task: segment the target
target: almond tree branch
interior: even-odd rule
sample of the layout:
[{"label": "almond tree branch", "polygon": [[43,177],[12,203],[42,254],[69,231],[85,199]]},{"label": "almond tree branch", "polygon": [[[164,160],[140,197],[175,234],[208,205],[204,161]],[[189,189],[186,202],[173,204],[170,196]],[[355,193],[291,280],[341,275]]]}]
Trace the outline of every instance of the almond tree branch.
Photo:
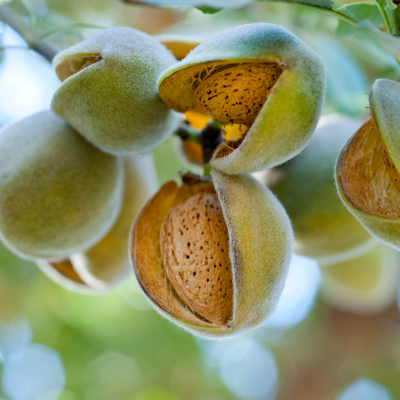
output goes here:
[{"label": "almond tree branch", "polygon": [[51,62],[57,52],[51,47],[42,41],[41,41],[39,37],[34,34],[29,26],[28,26],[6,6],[0,3],[0,20],[17,32],[24,40],[28,44],[29,48],[41,55],[47,60]]}]

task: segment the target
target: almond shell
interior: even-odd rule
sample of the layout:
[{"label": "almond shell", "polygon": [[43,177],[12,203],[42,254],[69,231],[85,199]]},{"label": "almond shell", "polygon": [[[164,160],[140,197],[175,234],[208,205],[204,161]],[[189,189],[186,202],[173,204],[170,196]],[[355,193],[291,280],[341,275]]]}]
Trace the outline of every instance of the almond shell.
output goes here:
[{"label": "almond shell", "polygon": [[[362,129],[371,131],[370,135],[374,135],[374,139],[363,139],[359,147],[364,143],[364,147],[369,149],[371,161],[366,166],[373,170],[367,177],[367,170],[360,171],[358,181],[354,181],[353,187],[359,186],[360,200],[356,201],[344,186],[346,180],[350,179],[354,171],[347,172],[344,168],[346,157],[351,156],[351,152],[354,147],[353,143],[362,132],[358,131],[342,150],[337,160],[335,178],[339,196],[345,205],[370,234],[395,249],[400,250],[400,227],[399,192],[400,142],[399,137],[400,115],[400,83],[384,79],[378,79],[371,88],[370,95],[370,107],[372,119],[365,124]],[[369,191],[373,184],[375,187],[372,198],[366,198],[369,203],[364,208],[362,196]],[[370,166],[378,152],[380,155],[376,166]],[[377,176],[382,182],[374,183]],[[363,161],[360,157],[358,163]]]},{"label": "almond shell", "polygon": [[193,94],[193,74],[200,74],[198,79],[202,80],[202,70],[208,64],[238,64],[251,62],[264,63],[275,63],[284,70],[272,88],[270,94],[239,148],[222,158],[216,158],[224,147],[222,143],[215,151],[210,164],[214,168],[228,174],[238,174],[259,171],[282,163],[298,154],[306,145],[316,127],[321,111],[325,94],[325,67],[320,57],[292,33],[277,25],[265,23],[254,23],[240,26],[226,30],[206,40],[189,53],[182,61],[166,70],[159,79],[158,83],[161,97],[170,107],[180,112],[199,110]]},{"label": "almond shell", "polygon": [[165,280],[159,246],[160,229],[164,219],[170,209],[186,199],[212,185],[206,182],[195,185],[181,185],[179,188],[175,182],[167,182],[160,190],[143,208],[137,219],[132,232],[131,247],[132,262],[139,284],[150,303],[159,313],[179,326],[197,336],[212,339],[228,337],[260,325],[275,309],[284,285],[291,257],[293,236],[289,220],[284,209],[271,192],[249,175],[230,176],[213,169],[211,174],[213,185],[219,199],[229,234],[229,255],[231,262],[233,286],[233,317],[223,326],[218,326],[199,318],[172,294]]}]

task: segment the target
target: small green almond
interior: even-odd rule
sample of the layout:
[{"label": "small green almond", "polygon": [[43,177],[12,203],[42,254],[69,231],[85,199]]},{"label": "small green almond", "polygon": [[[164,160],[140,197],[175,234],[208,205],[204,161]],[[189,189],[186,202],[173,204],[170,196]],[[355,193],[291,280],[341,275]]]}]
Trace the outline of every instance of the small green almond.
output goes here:
[{"label": "small green almond", "polygon": [[261,179],[277,196],[285,208],[291,220],[294,232],[294,252],[315,259],[320,263],[325,264],[342,261],[353,257],[357,254],[367,251],[370,246],[376,243],[370,235],[347,210],[338,196],[332,175],[337,156],[343,146],[360,126],[362,122],[356,119],[340,115],[333,115],[322,118],[314,134],[306,148],[297,156],[286,163],[273,169],[266,171]]},{"label": "small green almond", "polygon": [[291,32],[277,25],[265,23],[257,23],[240,26],[226,30],[204,41],[190,52],[182,61],[166,70],[159,79],[160,96],[169,107],[180,112],[194,111],[211,114],[213,118],[224,125],[237,124],[241,126],[242,137],[236,141],[223,142],[215,151],[210,163],[212,167],[228,174],[238,174],[258,171],[281,164],[298,154],[306,145],[317,125],[325,95],[325,67],[320,57]]},{"label": "small green almond", "polygon": [[119,213],[123,191],[123,169],[121,161],[116,157],[100,151],[89,143],[62,119],[49,110],[35,114],[3,128],[0,132],[0,234],[3,241],[9,248],[24,258],[60,260],[77,251],[85,250],[101,239],[113,225]]},{"label": "small green almond", "polygon": [[400,258],[397,251],[387,246],[376,241],[376,245],[363,255],[349,260],[321,268],[323,280],[320,290],[320,295],[324,301],[334,307],[351,312],[362,314],[376,314],[388,308],[396,299],[400,274],[399,264]]},{"label": "small green almond", "polygon": [[157,80],[162,71],[174,64],[176,60],[164,46],[151,36],[127,27],[118,27],[99,31],[83,41],[59,53],[54,59],[53,64],[57,74],[62,82],[53,97],[51,105],[54,112],[64,118],[81,134],[89,141],[104,151],[112,153],[147,152],[170,137],[180,123],[180,116],[168,108],[162,101],[158,93]]}]

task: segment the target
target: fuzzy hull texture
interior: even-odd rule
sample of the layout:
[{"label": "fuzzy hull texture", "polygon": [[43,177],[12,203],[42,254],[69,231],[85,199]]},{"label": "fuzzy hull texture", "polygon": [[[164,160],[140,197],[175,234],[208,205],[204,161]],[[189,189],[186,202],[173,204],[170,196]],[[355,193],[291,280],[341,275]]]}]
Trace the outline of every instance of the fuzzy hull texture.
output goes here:
[{"label": "fuzzy hull texture", "polygon": [[159,245],[160,230],[164,219],[170,209],[205,188],[210,187],[210,183],[177,186],[175,182],[168,182],[160,190],[143,208],[134,226],[131,241],[131,250],[133,265],[138,281],[146,297],[157,311],[162,315],[193,334],[204,338],[217,339],[232,336],[260,325],[274,310],[283,289],[291,257],[293,236],[289,220],[282,206],[270,191],[248,175],[229,176],[213,169],[211,173],[214,188],[219,199],[229,236],[229,257],[232,271],[233,293],[233,309],[232,316],[226,324],[221,326],[205,321],[192,312],[173,296],[166,285]]},{"label": "fuzzy hull texture", "polygon": [[[88,140],[104,151],[112,153],[126,153],[131,152],[144,153],[152,149],[170,137],[180,122],[180,115],[168,109],[159,96],[156,83],[160,73],[176,62],[170,52],[155,39],[148,35],[130,28],[110,28],[98,32],[82,42],[58,54],[52,63],[61,78],[67,77],[54,94],[51,105],[53,111],[65,119]],[[97,54],[97,61],[73,72],[63,72],[74,59]]]},{"label": "fuzzy hull texture", "polygon": [[63,120],[49,110],[30,116],[4,128],[0,133],[0,231],[2,239],[12,250],[25,258],[58,260],[67,257],[75,251],[85,250],[101,239],[108,231],[116,219],[120,209],[123,187],[123,168],[120,159],[100,151],[84,139]]},{"label": "fuzzy hull texture", "polygon": [[[240,146],[224,157],[217,157],[226,146],[222,143],[216,150],[211,161],[212,167],[228,174],[239,174],[259,171],[282,163],[295,156],[304,148],[315,129],[321,112],[325,94],[325,67],[320,57],[292,33],[281,27],[273,24],[259,23],[240,26],[229,29],[203,42],[178,64],[165,71],[159,80],[160,95],[170,107],[180,112],[194,110],[208,112],[195,100],[195,91],[217,67],[225,68],[224,73],[229,80],[231,71],[228,67],[236,68],[250,63],[261,68],[270,65],[281,70],[279,77],[272,87],[267,87],[268,96]],[[226,88],[226,92],[214,93],[210,92],[209,100],[219,94],[221,99],[239,95],[238,101],[232,106],[232,110],[244,106],[240,99],[240,91],[244,97],[247,89],[245,82],[242,89]],[[241,73],[235,79],[246,79],[246,73]],[[250,114],[254,105],[249,104],[247,108]],[[252,84],[263,76],[252,79]]]},{"label": "fuzzy hull texture", "polygon": [[366,229],[372,235],[395,249],[400,250],[400,143],[399,138],[400,108],[400,83],[384,79],[378,79],[372,86],[370,92],[370,104],[371,116],[349,141],[342,150],[337,161],[335,175],[339,196],[348,209]]}]

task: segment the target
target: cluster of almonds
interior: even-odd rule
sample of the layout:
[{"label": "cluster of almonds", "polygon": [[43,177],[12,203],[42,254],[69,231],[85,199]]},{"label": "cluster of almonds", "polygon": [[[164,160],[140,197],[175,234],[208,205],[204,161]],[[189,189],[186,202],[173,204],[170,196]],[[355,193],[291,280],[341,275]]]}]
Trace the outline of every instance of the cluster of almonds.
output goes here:
[{"label": "cluster of almonds", "polygon": [[[180,63],[163,44],[148,35],[129,28],[113,28],[101,31],[55,56],[54,66],[61,83],[53,98],[50,110],[39,113],[3,128],[0,134],[0,234],[4,243],[22,257],[33,259],[50,275],[82,290],[102,290],[129,273],[129,257],[138,282],[153,307],[163,315],[192,333],[211,338],[231,335],[259,325],[272,313],[282,292],[292,252],[293,233],[286,210],[265,185],[271,186],[288,209],[293,222],[296,243],[303,254],[325,260],[339,253],[342,257],[355,249],[367,248],[371,237],[336,204],[331,207],[336,216],[324,227],[324,206],[336,195],[321,189],[317,198],[297,197],[296,186],[303,179],[318,182],[327,175],[325,170],[317,171],[322,156],[313,143],[306,149],[308,159],[296,157],[307,145],[320,117],[325,91],[325,68],[320,57],[289,31],[276,25],[259,23],[229,29],[205,41],[186,54],[193,45],[175,46]],[[395,189],[400,188],[395,130],[398,126],[400,90],[392,81],[378,80],[371,91],[372,120],[366,123],[344,149],[338,163],[338,184],[345,204],[370,232],[393,244],[391,233],[396,231],[400,214]],[[225,137],[212,154],[210,177],[200,178],[190,174],[182,175],[182,184],[167,182],[148,200],[155,190],[154,175],[148,153],[178,130],[182,117],[184,112],[189,125],[193,115],[205,119],[212,118],[224,126]],[[277,168],[261,183],[248,174],[275,167],[289,160],[284,166]],[[336,156],[338,139],[326,152],[326,157]],[[372,175],[377,180],[367,191],[363,186]],[[383,164],[386,174],[374,171]],[[130,228],[134,220],[128,251],[127,245]]]},{"label": "cluster of almonds", "polygon": [[129,28],[118,28],[101,31],[79,44],[59,54],[54,60],[55,71],[62,82],[52,100],[52,109],[40,112],[3,128],[0,133],[0,233],[2,241],[13,251],[22,257],[38,261],[40,267],[53,278],[73,289],[88,291],[104,290],[127,275],[131,271],[127,250],[128,237],[132,222],[144,203],[158,189],[151,157],[146,153],[169,137],[179,125],[180,116],[168,108],[160,98],[155,83],[159,75],[177,61],[170,52],[154,38]]}]

